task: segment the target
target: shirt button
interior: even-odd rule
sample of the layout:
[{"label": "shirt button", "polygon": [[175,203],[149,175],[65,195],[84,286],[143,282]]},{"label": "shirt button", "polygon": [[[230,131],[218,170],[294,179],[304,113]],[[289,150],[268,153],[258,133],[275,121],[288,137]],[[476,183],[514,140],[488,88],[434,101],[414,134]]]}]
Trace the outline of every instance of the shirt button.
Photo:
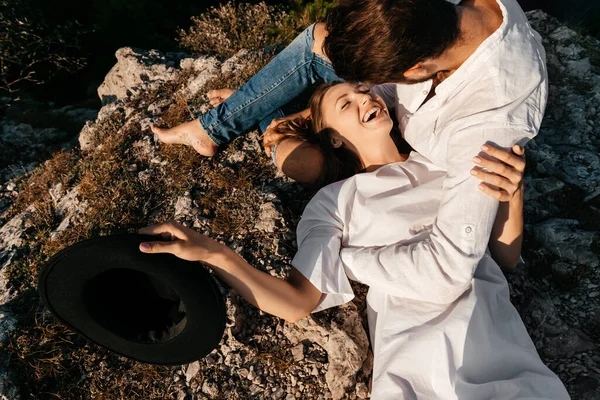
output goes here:
[{"label": "shirt button", "polygon": [[425,89],[423,92],[424,95],[427,95],[428,93],[427,89],[426,91]]},{"label": "shirt button", "polygon": [[466,227],[465,230],[466,233],[470,233],[472,232],[472,228],[470,227]]}]

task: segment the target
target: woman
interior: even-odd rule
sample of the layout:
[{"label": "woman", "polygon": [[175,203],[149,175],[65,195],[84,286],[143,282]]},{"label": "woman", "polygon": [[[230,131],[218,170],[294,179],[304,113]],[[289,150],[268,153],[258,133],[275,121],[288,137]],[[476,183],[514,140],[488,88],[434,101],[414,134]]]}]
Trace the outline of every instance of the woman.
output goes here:
[{"label": "woman", "polygon": [[[568,398],[560,380],[542,363],[517,312],[510,303],[507,283],[498,265],[514,267],[520,251],[522,227],[522,192],[520,183],[525,161],[504,151],[484,145],[483,152],[502,161],[479,157],[478,164],[492,171],[503,171],[504,187],[512,187],[516,193],[511,201],[502,205],[490,243],[490,249],[497,258],[498,264],[487,254],[482,259],[469,285],[458,299],[448,302],[444,292],[454,278],[430,265],[419,265],[415,272],[394,264],[385,255],[364,265],[354,252],[366,249],[377,254],[399,246],[410,246],[431,232],[439,204],[445,172],[417,153],[399,154],[389,134],[393,124],[384,101],[363,87],[344,83],[317,90],[311,101],[314,134],[303,139],[320,143],[326,158],[341,150],[354,153],[358,164],[350,164],[348,171],[366,171],[321,189],[306,207],[298,227],[298,250],[287,282],[253,268],[230,248],[173,222],[140,229],[140,233],[160,235],[167,240],[140,244],[141,251],[152,253],[168,252],[186,260],[201,261],[249,302],[266,312],[294,322],[314,312],[350,301],[354,297],[348,278],[370,285],[367,299],[369,327],[374,356],[372,399],[451,399]],[[498,177],[475,167],[476,176],[486,182],[499,184]],[[492,196],[498,190],[484,184],[484,190]],[[299,135],[288,128],[286,134]]]}]

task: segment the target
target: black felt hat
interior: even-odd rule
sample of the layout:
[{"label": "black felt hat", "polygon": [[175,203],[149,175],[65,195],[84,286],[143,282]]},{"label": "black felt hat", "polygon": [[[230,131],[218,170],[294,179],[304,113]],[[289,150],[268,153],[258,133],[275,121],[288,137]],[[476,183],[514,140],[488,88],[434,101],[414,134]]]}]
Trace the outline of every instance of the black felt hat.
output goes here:
[{"label": "black felt hat", "polygon": [[182,260],[170,254],[146,254],[139,250],[139,243],[158,240],[155,236],[124,234],[101,237],[80,242],[61,251],[49,260],[40,272],[38,286],[41,295],[52,314],[73,330],[99,345],[119,354],[141,362],[166,365],[185,364],[204,357],[218,345],[225,329],[225,307],[222,295],[210,273],[199,263]]}]

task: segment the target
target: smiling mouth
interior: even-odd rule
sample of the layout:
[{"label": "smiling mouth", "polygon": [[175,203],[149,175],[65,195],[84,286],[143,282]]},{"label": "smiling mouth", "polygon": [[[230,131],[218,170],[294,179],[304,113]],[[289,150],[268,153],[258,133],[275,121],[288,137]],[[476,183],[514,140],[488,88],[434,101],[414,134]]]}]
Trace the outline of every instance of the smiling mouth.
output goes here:
[{"label": "smiling mouth", "polygon": [[366,112],[363,118],[363,123],[369,122],[374,119],[378,117],[381,114],[382,110],[379,106],[375,106]]}]

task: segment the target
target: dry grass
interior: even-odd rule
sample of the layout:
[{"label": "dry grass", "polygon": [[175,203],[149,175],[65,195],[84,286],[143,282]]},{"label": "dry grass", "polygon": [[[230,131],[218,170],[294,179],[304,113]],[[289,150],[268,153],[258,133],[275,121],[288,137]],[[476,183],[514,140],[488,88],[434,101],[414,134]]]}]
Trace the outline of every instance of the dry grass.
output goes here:
[{"label": "dry grass", "polygon": [[193,25],[186,31],[182,29],[179,33],[179,45],[195,54],[213,54],[223,57],[230,57],[242,49],[259,49],[269,45],[282,43],[284,39],[279,34],[283,26],[287,14],[277,7],[268,5],[262,2],[256,4],[228,2],[217,7],[212,7],[205,13],[197,17],[192,17]]},{"label": "dry grass", "polygon": [[29,393],[21,393],[27,398],[31,395],[40,398],[79,399],[159,399],[172,398],[176,390],[171,383],[172,368],[168,367],[152,366],[133,362],[90,344],[70,331],[47,314],[37,314],[34,323],[19,335],[12,335],[3,347],[11,354],[11,364],[20,378],[26,380],[22,383]]},{"label": "dry grass", "polygon": [[[254,187],[267,178],[272,177],[275,170],[261,153],[249,155],[244,162],[244,168],[223,167],[224,160],[232,151],[242,151],[243,139],[236,140],[226,152],[209,159],[201,157],[188,147],[156,145],[145,138],[137,123],[125,121],[122,113],[117,113],[95,126],[95,149],[88,152],[60,152],[20,183],[19,197],[10,211],[13,216],[33,203],[32,222],[26,233],[26,245],[19,249],[19,260],[10,265],[11,282],[19,289],[19,296],[11,305],[19,317],[19,328],[12,332],[3,348],[10,356],[10,365],[18,377],[17,381],[25,398],[161,399],[174,397],[177,389],[171,385],[173,370],[141,364],[114,355],[73,334],[47,314],[40,314],[38,294],[35,289],[38,271],[52,255],[73,243],[96,236],[135,230],[150,223],[163,221],[173,216],[173,200],[185,192],[200,194],[197,203],[203,215],[211,220],[210,228],[216,238],[226,242],[234,238],[245,248],[266,247],[273,239],[265,238],[252,231],[262,199]],[[50,235],[60,222],[48,190],[58,183],[62,183],[64,192],[78,185],[78,200],[87,204],[86,211],[64,231],[50,239]],[[206,100],[200,95],[190,100],[176,97],[163,116],[163,121],[172,126],[190,119],[190,107],[202,107]],[[241,80],[260,69],[268,60],[258,56],[249,60],[241,76],[219,76],[211,84],[232,86],[242,84]],[[145,93],[145,102],[167,97],[180,89],[189,74],[163,87],[161,92]],[[265,357],[276,363],[286,358],[269,352]],[[147,174],[144,180],[139,175],[140,171]],[[159,163],[152,162],[152,157],[158,157]],[[133,98],[130,105],[141,100]]]},{"label": "dry grass", "polygon": [[27,180],[22,182],[17,199],[11,208],[10,214],[15,214],[22,211],[31,204],[37,201],[52,202],[48,191],[53,184],[62,183],[64,188],[69,188],[78,175],[77,162],[80,156],[77,151],[71,152],[60,151],[42,165],[41,167],[34,170]]}]

